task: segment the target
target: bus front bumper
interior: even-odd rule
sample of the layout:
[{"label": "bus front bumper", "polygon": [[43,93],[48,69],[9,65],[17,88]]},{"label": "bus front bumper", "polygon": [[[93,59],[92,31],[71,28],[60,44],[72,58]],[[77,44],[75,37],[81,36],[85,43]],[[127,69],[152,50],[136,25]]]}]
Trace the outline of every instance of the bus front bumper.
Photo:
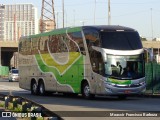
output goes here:
[{"label": "bus front bumper", "polygon": [[106,94],[110,95],[114,95],[127,94],[143,94],[145,92],[146,88],[146,83],[143,84],[139,86],[135,86],[135,87],[131,85],[126,86],[122,85],[122,86],[107,84],[105,86],[105,90]]}]

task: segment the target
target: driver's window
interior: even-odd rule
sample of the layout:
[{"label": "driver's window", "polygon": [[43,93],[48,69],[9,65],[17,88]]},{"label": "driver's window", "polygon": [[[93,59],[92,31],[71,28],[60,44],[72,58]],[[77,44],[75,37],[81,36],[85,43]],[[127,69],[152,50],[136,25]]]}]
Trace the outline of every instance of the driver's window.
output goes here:
[{"label": "driver's window", "polygon": [[90,54],[90,58],[93,71],[102,75],[104,74],[104,64],[103,60],[102,55],[100,52],[93,50]]}]

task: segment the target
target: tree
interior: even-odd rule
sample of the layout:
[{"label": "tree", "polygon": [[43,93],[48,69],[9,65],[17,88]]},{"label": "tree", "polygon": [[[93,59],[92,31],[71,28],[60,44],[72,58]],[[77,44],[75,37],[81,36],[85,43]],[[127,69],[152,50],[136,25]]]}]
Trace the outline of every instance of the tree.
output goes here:
[{"label": "tree", "polygon": [[140,37],[141,41],[147,41],[147,39],[143,37]]}]

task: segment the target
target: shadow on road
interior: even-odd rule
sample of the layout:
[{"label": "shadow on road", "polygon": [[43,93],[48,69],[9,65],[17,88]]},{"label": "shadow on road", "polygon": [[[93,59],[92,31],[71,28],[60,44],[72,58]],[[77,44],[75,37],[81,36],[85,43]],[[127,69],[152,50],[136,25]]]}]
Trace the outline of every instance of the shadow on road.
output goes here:
[{"label": "shadow on road", "polygon": [[[146,103],[146,99],[145,101],[143,100],[144,98],[133,97],[129,97],[125,100],[119,100],[117,97],[113,96],[97,96],[92,100],[88,100],[84,99],[81,95],[77,96],[65,96],[62,94],[55,94],[44,96],[35,96],[30,94],[30,92],[23,92],[21,93],[16,91],[11,93],[14,95],[19,96],[29,99],[30,99],[38,103],[48,105],[56,105],[73,106],[77,106],[85,108],[89,108],[105,110],[107,109],[110,110],[135,110],[139,111],[144,110],[144,111],[148,109],[143,108],[143,104],[144,106]],[[7,94],[7,92],[4,93]],[[159,109],[160,111],[160,106]],[[152,109],[151,107],[150,110]]]}]

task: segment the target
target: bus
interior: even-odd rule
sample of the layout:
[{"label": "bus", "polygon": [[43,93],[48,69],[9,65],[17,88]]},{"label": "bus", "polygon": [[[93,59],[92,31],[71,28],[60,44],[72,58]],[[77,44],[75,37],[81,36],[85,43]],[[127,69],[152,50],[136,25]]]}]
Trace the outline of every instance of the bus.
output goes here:
[{"label": "bus", "polygon": [[76,95],[81,94],[85,98],[89,99],[94,97],[96,95],[111,95],[116,96],[120,98],[125,98],[129,95],[138,94],[143,94],[146,88],[145,75],[145,71],[144,50],[138,32],[134,29],[128,27],[116,25],[98,25],[96,26],[88,26],[72,27],[57,29],[47,32],[29,36],[21,37],[19,43],[19,87],[25,89],[30,90],[32,95],[44,95],[48,93],[55,93],[71,94]]}]

